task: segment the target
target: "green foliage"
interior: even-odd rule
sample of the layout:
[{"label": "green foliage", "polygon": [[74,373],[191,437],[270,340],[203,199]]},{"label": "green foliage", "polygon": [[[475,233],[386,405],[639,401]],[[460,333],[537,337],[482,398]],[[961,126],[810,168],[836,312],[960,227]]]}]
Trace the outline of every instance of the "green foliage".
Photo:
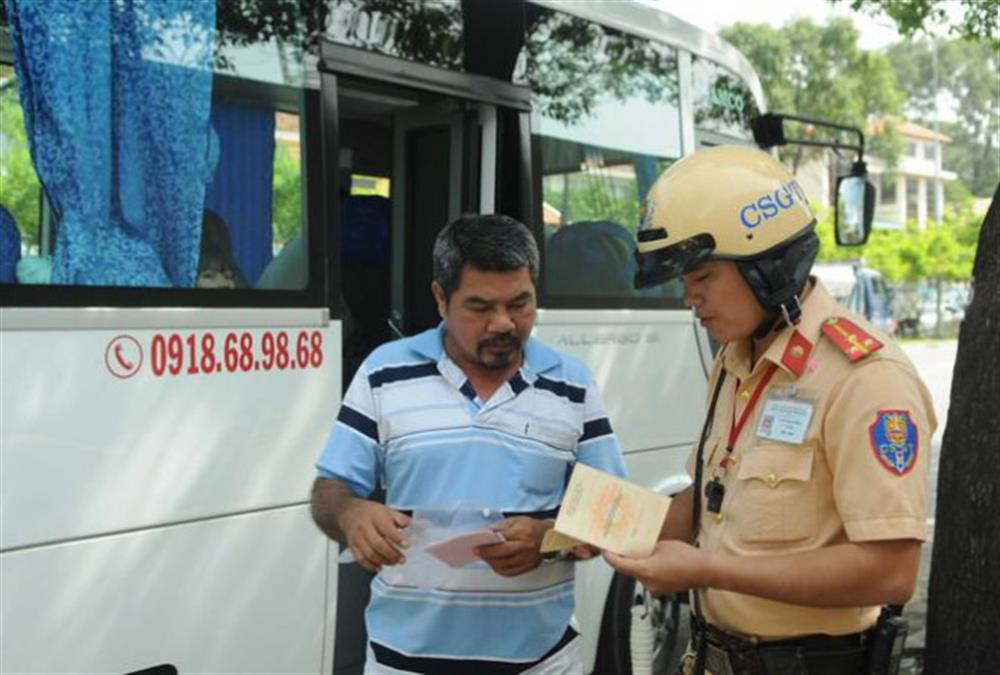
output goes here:
[{"label": "green foliage", "polygon": [[896,131],[898,124],[896,119],[891,117],[882,118],[883,123],[879,133],[867,136],[866,141],[867,153],[883,159],[889,169],[895,169],[898,164],[898,159],[905,152],[906,142]]},{"label": "green foliage", "polygon": [[[896,114],[900,112],[904,96],[897,86],[892,64],[884,54],[862,51],[858,44],[858,32],[850,19],[833,19],[821,26],[803,17],[776,29],[767,25],[737,23],[720,31],[720,35],[747,57],[759,74],[770,109],[823,119],[863,129],[870,117]],[[803,157],[801,147],[796,152],[796,165]],[[816,132],[805,126],[801,131],[807,136]],[[890,162],[895,157],[888,145]]]},{"label": "green foliage", "polygon": [[295,236],[301,229],[302,216],[301,195],[301,171],[300,164],[285,144],[277,142],[275,150],[273,182],[272,213],[274,245],[282,246]]},{"label": "green foliage", "polygon": [[[953,139],[944,148],[942,165],[957,172],[974,194],[983,197],[991,196],[1000,178],[1000,151],[996,146],[1000,131],[1000,54],[990,43],[961,40],[950,40],[934,43],[928,40],[900,42],[891,46],[887,53],[895,68],[900,86],[909,93],[907,108],[928,120],[938,116],[937,101],[942,96],[955,102],[958,121],[938,124],[939,130]],[[925,126],[934,126],[933,122],[925,122]]]},{"label": "green foliage", "polygon": [[944,182],[944,193],[945,203],[960,208],[968,206],[973,199],[973,193],[963,180],[959,180]]},{"label": "green foliage", "polygon": [[38,224],[39,226],[41,188],[31,160],[24,123],[22,109],[19,102],[13,69],[3,65],[0,69],[0,203],[10,211],[20,231],[23,245],[36,248],[39,243]]},{"label": "green foliage", "polygon": [[905,230],[875,230],[863,247],[838,247],[835,242],[832,209],[820,209],[817,214],[817,230],[821,243],[818,261],[853,260],[864,259],[866,265],[879,271],[891,282],[939,281],[968,281],[971,277],[982,218],[967,208],[947,213],[942,223],[930,223],[925,230],[920,230],[913,221],[908,222]]},{"label": "green foliage", "polygon": [[635,181],[617,179],[596,174],[576,174],[569,177],[567,193],[562,189],[561,180],[551,180],[546,182],[544,199],[549,204],[558,205],[567,221],[578,222],[594,220],[616,222],[632,232],[636,231],[639,220],[639,201],[636,197]]},{"label": "green foliage", "polygon": [[[948,4],[961,7],[961,20],[949,27],[949,32],[965,39],[982,41],[992,45],[993,50],[1000,50],[1000,25],[997,0],[951,0],[949,4],[938,0],[847,0],[854,11],[861,11],[874,16],[884,14],[894,21],[900,34],[908,38],[922,31],[926,33],[931,26],[946,24],[949,18],[946,8]],[[846,0],[828,0],[832,5]]]}]

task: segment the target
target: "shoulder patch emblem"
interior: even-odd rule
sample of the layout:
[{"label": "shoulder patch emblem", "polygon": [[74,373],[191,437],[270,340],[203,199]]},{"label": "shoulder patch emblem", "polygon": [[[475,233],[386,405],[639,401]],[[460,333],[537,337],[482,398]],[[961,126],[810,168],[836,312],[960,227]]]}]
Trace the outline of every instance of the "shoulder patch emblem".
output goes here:
[{"label": "shoulder patch emblem", "polygon": [[884,345],[850,321],[843,317],[830,317],[823,323],[822,332],[828,338],[853,362],[859,361],[877,350],[881,349]]},{"label": "shoulder patch emblem", "polygon": [[871,446],[876,458],[885,469],[897,476],[903,476],[915,467],[918,454],[918,430],[911,418],[908,410],[879,410],[875,421],[869,428]]}]

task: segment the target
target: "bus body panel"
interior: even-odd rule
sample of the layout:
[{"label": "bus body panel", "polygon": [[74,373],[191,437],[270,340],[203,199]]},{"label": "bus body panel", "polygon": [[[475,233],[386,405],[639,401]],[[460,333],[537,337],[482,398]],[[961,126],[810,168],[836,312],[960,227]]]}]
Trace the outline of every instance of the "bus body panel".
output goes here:
[{"label": "bus body panel", "polygon": [[[3,419],[0,488],[2,495],[2,550],[295,503],[307,499],[311,476],[303,468],[313,464],[336,415],[340,398],[339,356],[340,352],[339,323],[330,327],[201,329],[175,324],[161,330],[6,330],[2,331]],[[155,360],[171,341],[183,351],[180,359],[166,359],[165,368],[180,363],[180,373],[154,375]],[[277,369],[277,359],[294,360],[301,335],[305,368]],[[196,364],[213,366],[211,373],[190,373],[190,342],[194,342]],[[250,364],[249,371],[227,372],[226,341],[238,367]],[[170,310],[161,310],[162,325],[170,325]],[[271,371],[265,351],[276,355]],[[313,351],[314,344],[324,354],[322,361]],[[206,356],[206,346],[213,346],[214,357]],[[122,363],[135,367],[131,376]]]},{"label": "bus body panel", "polygon": [[316,532],[306,504],[47,546],[39,546],[0,554],[3,579],[17,582],[0,584],[0,633],[4,634],[0,671],[7,673],[123,673],[169,663],[181,673],[323,673],[323,642],[327,626],[328,543]]},{"label": "bus body panel", "polygon": [[698,335],[689,312],[680,310],[548,310],[540,310],[535,334],[548,344],[582,360],[594,375],[614,429],[624,453],[679,447],[678,453],[685,454],[693,434],[693,421],[702,417],[706,373],[699,355]]},{"label": "bus body panel", "polygon": [[52,315],[93,329],[32,329],[23,312],[4,308],[0,317],[0,367],[2,371],[0,480],[2,545],[0,549],[2,672],[125,672],[169,662],[184,672],[321,672],[330,663],[337,566],[328,561],[330,544],[311,521],[308,505],[312,465],[332,426],[341,398],[341,324],[315,322],[316,311],[275,311],[274,327],[243,310],[144,310],[137,320],[135,310],[106,310],[58,310]]}]

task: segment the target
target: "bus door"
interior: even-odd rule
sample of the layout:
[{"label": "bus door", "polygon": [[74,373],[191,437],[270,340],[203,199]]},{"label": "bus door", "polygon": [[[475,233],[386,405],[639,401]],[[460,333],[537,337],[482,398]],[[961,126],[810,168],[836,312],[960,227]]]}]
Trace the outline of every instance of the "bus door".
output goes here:
[{"label": "bus door", "polygon": [[[440,321],[431,292],[433,244],[440,229],[460,214],[500,212],[526,220],[530,187],[529,91],[521,87],[481,76],[455,72],[328,43],[322,44],[321,78],[325,164],[336,167],[336,202],[327,200],[336,217],[328,220],[340,231],[330,238],[339,244],[339,286],[344,306],[344,387],[370,351],[384,342],[433,327]],[[336,631],[334,657],[334,673],[359,673],[365,658],[364,608],[367,603],[370,576],[355,564],[344,564],[338,572]]]},{"label": "bus door", "polygon": [[464,174],[477,169],[467,156],[473,155],[477,138],[471,133],[467,136],[466,116],[471,114],[459,99],[445,98],[430,105],[397,111],[394,119],[392,216],[391,239],[393,276],[397,282],[392,285],[390,320],[393,327],[402,334],[412,334],[437,324],[438,316],[430,287],[433,244],[438,231],[464,211],[474,210],[477,195],[463,179]]}]

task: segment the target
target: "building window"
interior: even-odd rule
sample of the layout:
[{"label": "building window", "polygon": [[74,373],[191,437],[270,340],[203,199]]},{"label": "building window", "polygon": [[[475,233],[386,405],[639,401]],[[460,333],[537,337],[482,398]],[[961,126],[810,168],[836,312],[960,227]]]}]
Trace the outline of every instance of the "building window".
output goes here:
[{"label": "building window", "polygon": [[896,176],[880,175],[880,203],[884,205],[891,205],[896,203],[897,183]]},{"label": "building window", "polygon": [[920,150],[920,143],[913,141],[909,141],[907,148],[907,155],[912,157],[919,158],[921,157]]},{"label": "building window", "polygon": [[913,178],[906,178],[906,216],[907,220],[916,220],[918,212],[918,187],[917,180]]},{"label": "building window", "polygon": [[924,155],[926,159],[935,160],[937,159],[937,155],[939,144],[936,142],[925,144],[924,151]]},{"label": "building window", "polygon": [[926,211],[928,219],[940,220],[940,215],[938,212],[936,202],[936,191],[937,183],[934,181],[928,181],[926,185]]}]

